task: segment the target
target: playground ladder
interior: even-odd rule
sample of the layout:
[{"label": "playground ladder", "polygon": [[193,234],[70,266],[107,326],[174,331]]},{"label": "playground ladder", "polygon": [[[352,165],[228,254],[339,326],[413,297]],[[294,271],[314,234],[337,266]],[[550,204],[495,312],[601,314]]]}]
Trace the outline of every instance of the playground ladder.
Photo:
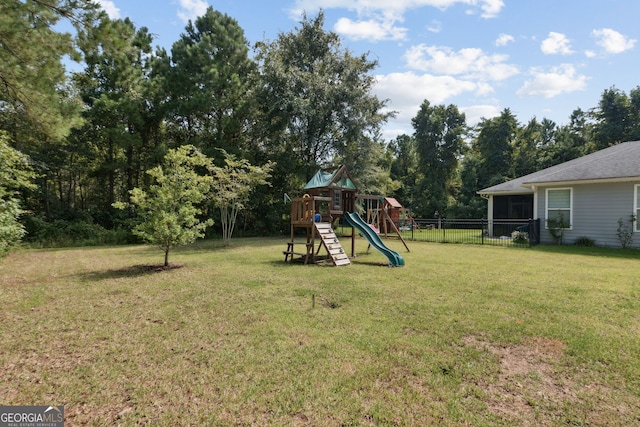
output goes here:
[{"label": "playground ladder", "polygon": [[330,223],[322,222],[314,223],[315,231],[321,239],[324,246],[332,260],[332,261],[335,266],[350,265],[350,260],[348,256],[345,252],[341,244],[335,234]]}]

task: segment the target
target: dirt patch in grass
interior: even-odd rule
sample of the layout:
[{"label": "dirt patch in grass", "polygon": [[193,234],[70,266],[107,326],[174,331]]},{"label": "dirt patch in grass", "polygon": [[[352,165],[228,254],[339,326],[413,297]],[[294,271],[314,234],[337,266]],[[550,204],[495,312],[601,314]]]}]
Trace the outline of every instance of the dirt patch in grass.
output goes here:
[{"label": "dirt patch in grass", "polygon": [[467,337],[462,340],[468,345],[474,347],[480,351],[487,351],[499,358],[500,368],[498,378],[493,381],[488,380],[479,385],[486,394],[485,402],[491,411],[502,417],[519,420],[520,425],[550,425],[558,421],[553,414],[559,415],[566,408],[579,402],[574,381],[558,368],[565,346],[561,341],[537,337],[518,345],[508,346],[499,346],[474,337]]}]

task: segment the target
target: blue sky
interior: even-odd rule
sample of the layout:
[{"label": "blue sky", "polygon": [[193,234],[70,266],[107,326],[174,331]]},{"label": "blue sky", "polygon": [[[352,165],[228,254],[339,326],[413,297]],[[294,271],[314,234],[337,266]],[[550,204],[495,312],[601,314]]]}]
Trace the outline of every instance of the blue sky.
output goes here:
[{"label": "blue sky", "polygon": [[187,21],[203,14],[208,6],[229,15],[238,21],[251,45],[260,40],[274,40],[279,33],[292,31],[300,22],[302,10],[313,18],[321,7],[325,11],[326,29],[337,32],[342,38],[344,47],[357,54],[368,53],[370,59],[378,60],[376,95],[389,100],[388,107],[397,112],[397,117],[389,121],[384,130],[385,139],[390,139],[402,133],[412,134],[411,122],[425,98],[432,104],[454,104],[466,114],[468,124],[475,124],[483,117],[493,117],[509,107],[522,124],[534,117],[550,119],[561,125],[566,124],[572,111],[579,107],[585,110],[596,107],[603,91],[613,86],[627,93],[640,84],[640,24],[640,1],[632,0],[270,0],[98,0],[112,18],[129,18],[139,27],[146,26],[155,36],[155,44],[169,49],[183,31]]}]

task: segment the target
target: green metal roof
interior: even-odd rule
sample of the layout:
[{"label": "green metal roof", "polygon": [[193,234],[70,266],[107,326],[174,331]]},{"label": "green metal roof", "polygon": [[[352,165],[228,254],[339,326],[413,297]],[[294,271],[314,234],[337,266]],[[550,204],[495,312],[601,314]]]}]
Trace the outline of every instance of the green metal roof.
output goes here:
[{"label": "green metal roof", "polygon": [[331,187],[356,190],[357,188],[347,172],[345,167],[341,166],[333,170],[319,170],[304,187],[304,189],[321,188]]}]

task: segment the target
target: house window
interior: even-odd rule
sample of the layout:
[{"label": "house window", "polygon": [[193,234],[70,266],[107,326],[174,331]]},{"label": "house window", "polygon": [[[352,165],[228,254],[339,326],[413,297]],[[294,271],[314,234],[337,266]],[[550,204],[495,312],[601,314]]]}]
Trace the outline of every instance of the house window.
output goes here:
[{"label": "house window", "polygon": [[561,228],[572,229],[572,188],[560,188],[558,189],[547,189],[546,194],[546,203],[547,213],[546,217],[547,221],[546,227],[549,228],[549,221],[555,222],[557,223],[561,221],[565,226]]},{"label": "house window", "polygon": [[640,232],[639,222],[640,216],[640,184],[636,184],[635,186],[634,197],[634,215],[635,213],[634,229],[636,232]]}]

